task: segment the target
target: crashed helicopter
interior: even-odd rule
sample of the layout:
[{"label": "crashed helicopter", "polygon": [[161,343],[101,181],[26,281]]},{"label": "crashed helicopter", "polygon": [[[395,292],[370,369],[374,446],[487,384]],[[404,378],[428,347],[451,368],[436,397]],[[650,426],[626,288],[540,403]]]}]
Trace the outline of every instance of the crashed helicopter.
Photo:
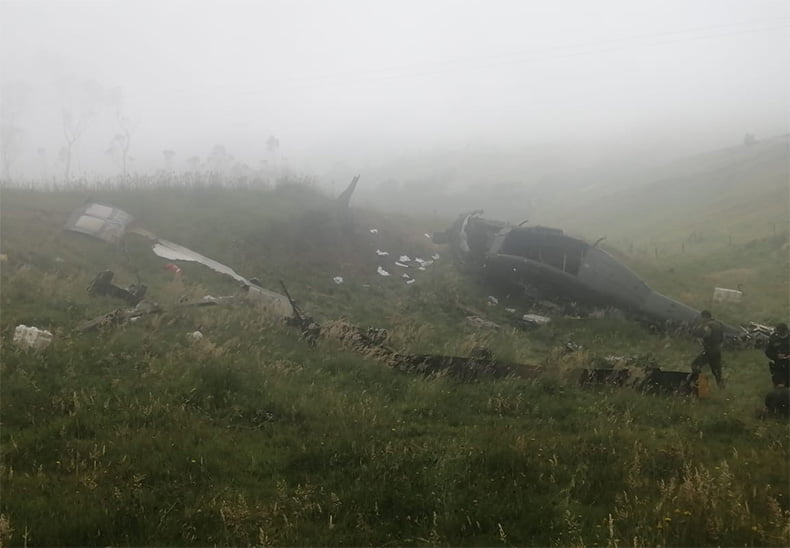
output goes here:
[{"label": "crashed helicopter", "polygon": [[[688,326],[699,320],[700,311],[659,293],[651,288],[624,264],[597,245],[601,240],[591,244],[565,234],[561,229],[536,226],[515,225],[481,218],[482,210],[477,210],[460,216],[447,231],[432,234],[433,243],[450,245],[456,257],[467,268],[482,274],[495,286],[510,291],[514,289],[533,297],[552,297],[597,306],[614,306],[629,314],[672,326]],[[725,332],[732,337],[742,334],[738,328],[724,324]]]},{"label": "crashed helicopter", "polygon": [[[166,260],[196,262],[228,276],[241,283],[239,294],[221,297],[206,296],[198,301],[180,301],[174,305],[174,309],[232,304],[253,301],[273,316],[283,318],[288,325],[297,326],[310,345],[315,345],[318,338],[335,340],[355,351],[400,371],[425,375],[448,374],[462,380],[509,377],[531,378],[544,372],[540,365],[505,362],[494,358],[490,350],[478,347],[469,357],[432,354],[412,354],[395,351],[386,344],[386,330],[375,328],[362,329],[344,320],[317,322],[302,312],[281,281],[283,294],[263,288],[255,278],[245,278],[226,265],[180,245],[161,238],[134,222],[133,216],[111,205],[87,202],[74,211],[64,227],[67,231],[80,233],[111,243],[117,243],[129,232],[149,239],[154,254]],[[607,384],[632,387],[644,392],[704,396],[707,392],[707,377],[696,373],[663,371],[656,367],[621,368],[608,367],[604,369],[586,368],[576,371],[580,384]],[[134,308],[120,308],[83,322],[75,328],[78,332],[97,331],[135,321],[144,316],[161,313],[165,310],[155,302],[145,300],[147,287],[139,282],[126,288],[113,284],[114,272],[105,270],[98,274],[88,288],[88,294],[109,296],[123,300]],[[466,233],[466,228],[478,222],[475,217],[461,219],[460,248],[468,253],[481,251],[473,240],[484,233]],[[357,177],[338,201],[342,209],[347,207],[348,198],[356,183]]]}]

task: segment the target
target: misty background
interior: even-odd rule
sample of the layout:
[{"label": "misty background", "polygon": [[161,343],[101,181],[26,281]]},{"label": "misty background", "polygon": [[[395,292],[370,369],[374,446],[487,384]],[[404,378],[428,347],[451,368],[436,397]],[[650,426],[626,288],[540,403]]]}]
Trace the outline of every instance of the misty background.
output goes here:
[{"label": "misty background", "polygon": [[[434,198],[454,193],[469,198],[453,201],[451,207],[475,206],[495,189],[502,202],[528,188],[536,200],[560,188],[576,188],[603,180],[622,185],[676,159],[787,134],[790,123],[790,4],[783,0],[546,2],[500,1],[225,1],[1,0],[0,5],[0,54],[2,179],[14,181],[53,181],[208,173],[272,183],[282,176],[303,177],[338,193],[356,172],[362,175],[356,200],[381,206],[441,208]],[[523,201],[501,212],[513,217],[535,205]]]}]

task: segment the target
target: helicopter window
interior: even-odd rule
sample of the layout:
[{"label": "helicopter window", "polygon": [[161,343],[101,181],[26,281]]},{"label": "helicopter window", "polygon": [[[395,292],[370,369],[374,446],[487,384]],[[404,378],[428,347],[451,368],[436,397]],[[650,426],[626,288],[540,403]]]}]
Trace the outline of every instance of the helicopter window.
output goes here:
[{"label": "helicopter window", "polygon": [[585,244],[566,236],[560,232],[551,230],[537,231],[532,228],[521,230],[513,230],[507,236],[502,246],[502,253],[519,256],[548,265],[561,271],[573,275],[578,275]]}]

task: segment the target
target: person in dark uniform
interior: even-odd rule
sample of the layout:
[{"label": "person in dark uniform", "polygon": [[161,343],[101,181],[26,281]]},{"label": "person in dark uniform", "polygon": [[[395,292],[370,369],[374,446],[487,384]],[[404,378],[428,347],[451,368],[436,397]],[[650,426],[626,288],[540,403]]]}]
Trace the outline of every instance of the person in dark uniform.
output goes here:
[{"label": "person in dark uniform", "polygon": [[700,323],[694,333],[700,338],[703,347],[702,351],[693,361],[691,365],[692,371],[696,373],[700,372],[703,365],[707,364],[710,368],[713,375],[719,387],[724,387],[724,381],[722,375],[722,361],[721,348],[723,340],[723,326],[719,321],[714,319],[708,310],[703,310],[700,314]]},{"label": "person in dark uniform", "polygon": [[770,359],[769,368],[773,384],[775,388],[786,387],[790,387],[790,336],[788,336],[788,325],[783,322],[776,325],[774,331],[771,335],[765,348],[765,355]]}]

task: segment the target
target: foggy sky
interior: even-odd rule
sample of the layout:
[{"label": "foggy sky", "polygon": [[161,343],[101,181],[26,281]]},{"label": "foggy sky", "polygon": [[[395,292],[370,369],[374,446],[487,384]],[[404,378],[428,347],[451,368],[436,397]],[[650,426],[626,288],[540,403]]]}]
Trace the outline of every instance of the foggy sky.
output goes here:
[{"label": "foggy sky", "polygon": [[[477,142],[492,146],[570,141],[629,142],[663,138],[699,150],[736,143],[748,131],[766,137],[788,132],[790,125],[790,4],[784,0],[638,1],[457,1],[445,0],[335,1],[79,0],[0,0],[0,84],[25,82],[28,92],[13,121],[22,130],[16,172],[35,177],[48,171],[37,166],[42,156],[53,166],[63,142],[62,109],[94,111],[79,147],[81,169],[90,174],[117,172],[117,166],[105,152],[117,128],[116,111],[131,122],[133,171],[151,171],[162,167],[162,149],[175,149],[178,168],[191,155],[205,156],[218,144],[253,167],[267,157],[266,139],[273,134],[281,141],[279,154],[297,169],[321,171],[335,163],[358,164],[384,162],[405,154]],[[97,97],[84,98],[83,83],[93,81]]]}]

